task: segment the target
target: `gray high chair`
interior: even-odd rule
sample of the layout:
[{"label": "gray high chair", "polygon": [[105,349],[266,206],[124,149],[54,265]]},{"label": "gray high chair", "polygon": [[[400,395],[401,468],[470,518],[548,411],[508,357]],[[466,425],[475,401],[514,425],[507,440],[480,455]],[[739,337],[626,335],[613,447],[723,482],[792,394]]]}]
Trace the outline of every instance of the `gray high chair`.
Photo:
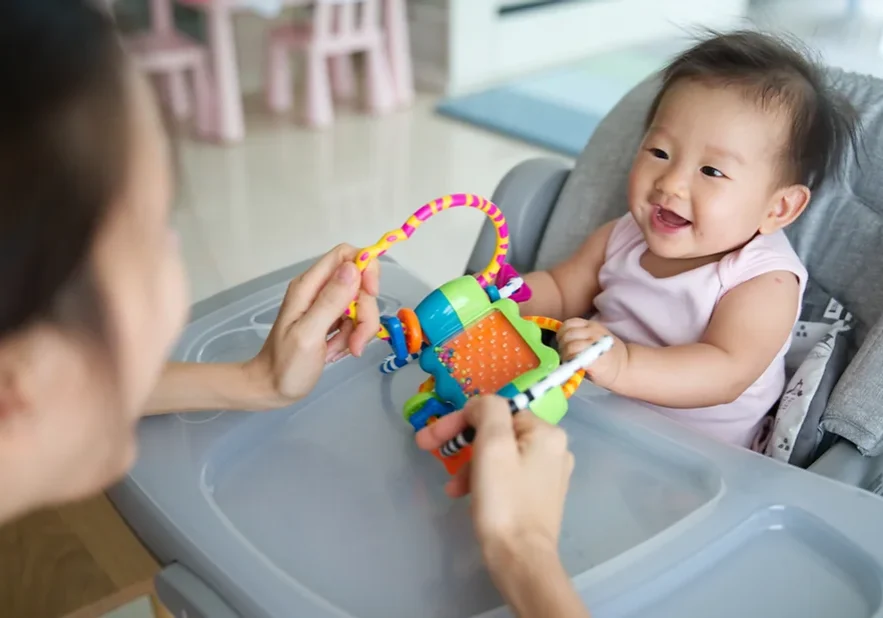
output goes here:
[{"label": "gray high chair", "polygon": [[[790,446],[809,471],[748,450],[716,443],[647,409],[586,384],[573,396],[564,421],[576,459],[560,543],[561,557],[576,587],[597,617],[741,617],[753,615],[883,617],[883,500],[873,494],[883,426],[877,395],[881,387],[883,259],[872,251],[881,231],[877,148],[883,116],[883,82],[834,72],[834,80],[862,108],[868,149],[861,169],[851,164],[844,184],[823,190],[791,233],[815,286],[844,304],[835,334],[860,347],[841,378],[834,363],[825,366],[802,424],[788,429],[800,438]],[[467,501],[450,501],[441,490],[447,476],[439,462],[415,447],[411,427],[401,419],[400,408],[425,375],[412,365],[389,377],[377,371],[389,348],[380,342],[370,345],[362,359],[347,359],[329,367],[309,398],[276,413],[250,414],[222,411],[144,419],[140,428],[141,457],[133,471],[110,495],[122,513],[166,567],[156,580],[160,596],[176,616],[189,618],[488,617],[509,616],[482,565],[470,526]],[[575,168],[550,160],[524,162],[505,178],[493,197],[507,215],[511,237],[510,261],[522,272],[550,265],[568,254],[592,228],[624,211],[625,174],[640,137],[642,119],[657,83],[652,79],[629,94],[598,128]],[[199,302],[174,356],[178,360],[223,361],[246,359],[257,351],[274,318],[289,278],[307,268],[304,262]],[[416,305],[431,289],[393,260],[383,260],[381,311]],[[478,266],[488,257],[488,230],[484,230],[469,265]]]}]

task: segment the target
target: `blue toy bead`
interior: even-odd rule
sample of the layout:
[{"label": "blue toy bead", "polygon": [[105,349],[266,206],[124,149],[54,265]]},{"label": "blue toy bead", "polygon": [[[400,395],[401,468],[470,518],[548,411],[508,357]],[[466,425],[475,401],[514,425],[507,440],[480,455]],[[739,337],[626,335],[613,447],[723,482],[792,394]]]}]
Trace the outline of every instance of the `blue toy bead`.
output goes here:
[{"label": "blue toy bead", "polygon": [[488,285],[485,289],[491,303],[493,303],[501,299],[500,295],[499,290],[495,285]]},{"label": "blue toy bead", "polygon": [[403,328],[400,320],[394,316],[383,316],[379,319],[381,323],[387,331],[390,337],[389,342],[397,361],[404,361],[409,357]]}]

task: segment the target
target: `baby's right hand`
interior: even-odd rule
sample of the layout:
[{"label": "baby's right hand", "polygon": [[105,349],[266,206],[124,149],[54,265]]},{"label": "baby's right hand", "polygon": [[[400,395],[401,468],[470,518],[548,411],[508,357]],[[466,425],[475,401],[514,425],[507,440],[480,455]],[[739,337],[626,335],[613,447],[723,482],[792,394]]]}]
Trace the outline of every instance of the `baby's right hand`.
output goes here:
[{"label": "baby's right hand", "polygon": [[568,361],[606,335],[613,338],[614,344],[610,350],[595,361],[586,371],[587,377],[602,388],[611,389],[618,376],[626,367],[628,359],[627,349],[623,341],[614,335],[604,326],[597,322],[580,318],[573,318],[563,322],[557,334],[557,338],[560,355],[563,361]]}]

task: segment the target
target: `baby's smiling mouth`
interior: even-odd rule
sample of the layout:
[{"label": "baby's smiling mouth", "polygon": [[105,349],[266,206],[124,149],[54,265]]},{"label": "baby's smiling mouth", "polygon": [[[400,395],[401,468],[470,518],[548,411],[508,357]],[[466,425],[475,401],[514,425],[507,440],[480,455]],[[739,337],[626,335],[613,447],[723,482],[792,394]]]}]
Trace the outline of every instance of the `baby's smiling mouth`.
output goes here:
[{"label": "baby's smiling mouth", "polygon": [[653,216],[661,223],[668,228],[682,228],[691,225],[691,221],[655,203]]}]

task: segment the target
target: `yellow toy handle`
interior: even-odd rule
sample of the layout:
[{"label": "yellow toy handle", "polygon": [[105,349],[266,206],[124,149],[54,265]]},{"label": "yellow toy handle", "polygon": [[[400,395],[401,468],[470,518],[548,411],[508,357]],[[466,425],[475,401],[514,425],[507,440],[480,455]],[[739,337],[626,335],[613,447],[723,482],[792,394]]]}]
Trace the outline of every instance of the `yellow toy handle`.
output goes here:
[{"label": "yellow toy handle", "polygon": [[[491,220],[496,232],[496,244],[495,251],[488,265],[476,278],[482,287],[494,283],[497,274],[504,263],[509,246],[509,237],[508,226],[501,210],[492,202],[482,197],[471,194],[451,194],[436,199],[422,206],[399,228],[386,232],[378,242],[359,251],[355,263],[360,271],[364,271],[372,261],[386,253],[394,244],[408,239],[421,224],[436,214],[448,209],[458,207],[470,207],[481,211]],[[357,313],[356,301],[354,300],[349,307],[346,314],[355,321]],[[382,326],[376,335],[382,339],[388,339],[389,335]]]}]

